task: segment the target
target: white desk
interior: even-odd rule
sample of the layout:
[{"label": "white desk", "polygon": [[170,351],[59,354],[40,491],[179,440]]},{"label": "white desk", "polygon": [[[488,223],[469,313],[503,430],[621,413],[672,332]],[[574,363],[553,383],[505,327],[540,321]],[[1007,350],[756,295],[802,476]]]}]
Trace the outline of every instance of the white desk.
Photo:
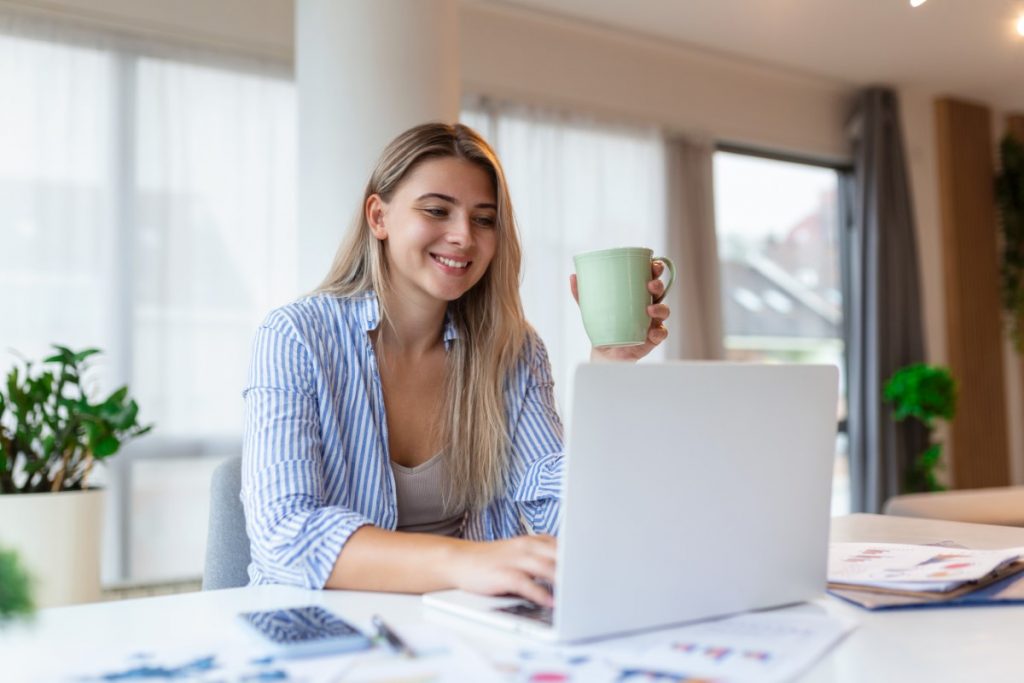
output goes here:
[{"label": "white desk", "polygon": [[[41,610],[34,623],[0,631],[0,681],[15,683],[25,680],[47,680],[47,672],[67,671],[69,663],[89,664],[99,651],[114,647],[123,652],[146,651],[183,637],[191,641],[201,640],[213,651],[218,643],[233,643],[244,637],[234,618],[241,611],[305,604],[322,604],[369,631],[371,614],[378,613],[398,626],[424,619],[418,596],[332,591],[312,591],[276,586],[266,586]],[[859,627],[800,680],[813,683],[838,682],[1024,680],[1024,659],[1018,654],[1024,629],[1024,606],[936,609],[870,613],[825,595],[816,602],[830,613],[850,617],[859,622]],[[866,515],[854,515],[833,520],[833,541],[955,542],[971,547],[990,548],[1024,545],[1024,529]],[[449,619],[443,621],[481,647],[513,637]]]}]

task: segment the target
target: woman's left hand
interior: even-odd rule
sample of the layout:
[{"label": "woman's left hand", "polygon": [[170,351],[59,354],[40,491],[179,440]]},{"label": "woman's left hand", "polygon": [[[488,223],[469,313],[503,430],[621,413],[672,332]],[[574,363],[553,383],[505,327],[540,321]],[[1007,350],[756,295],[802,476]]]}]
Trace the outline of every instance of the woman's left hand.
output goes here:
[{"label": "woman's left hand", "polygon": [[[663,322],[670,316],[670,310],[667,304],[661,302],[652,304],[647,307],[647,312],[651,319],[651,323],[648,330],[646,341],[641,345],[618,347],[593,347],[591,354],[591,362],[635,362],[649,354],[652,350],[667,338],[668,331]],[[647,288],[656,302],[663,295],[665,290],[665,285],[659,278],[664,269],[664,264],[655,260],[652,264],[652,280],[648,282]],[[570,286],[572,294],[578,305],[579,301],[576,274],[571,274],[570,279]]]}]

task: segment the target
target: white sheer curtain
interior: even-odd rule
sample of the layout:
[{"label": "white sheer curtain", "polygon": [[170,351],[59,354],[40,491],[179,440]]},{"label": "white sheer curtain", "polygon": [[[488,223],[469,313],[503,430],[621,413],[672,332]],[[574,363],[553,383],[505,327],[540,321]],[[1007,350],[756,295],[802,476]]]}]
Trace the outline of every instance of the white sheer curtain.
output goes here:
[{"label": "white sheer curtain", "polygon": [[237,436],[241,430],[238,394],[244,382],[252,333],[266,311],[296,296],[297,236],[295,222],[295,103],[292,83],[277,76],[186,63],[170,59],[139,59],[137,70],[137,164],[133,319],[135,376],[141,403],[160,419],[160,432],[166,436]]},{"label": "white sheer curtain", "polygon": [[22,356],[39,359],[53,342],[109,348],[114,336],[109,304],[114,293],[107,274],[113,269],[113,243],[117,198],[112,182],[114,174],[114,57],[100,38],[88,39],[73,31],[65,43],[53,42],[55,31],[43,31],[13,17],[0,15],[0,188],[0,369],[5,373]]},{"label": "white sheer curtain", "polygon": [[268,309],[296,297],[295,152],[295,96],[288,65],[150,41],[137,41],[63,18],[43,18],[0,9],[0,287],[0,372],[18,361],[9,349],[40,359],[51,342],[105,349],[92,377],[100,390],[126,381],[141,405],[140,418],[156,424],[154,432],[112,460],[107,472],[108,499],[104,581],[150,580],[199,575],[202,565],[210,469],[218,457],[239,451],[241,399],[252,333]]},{"label": "white sheer curtain", "polygon": [[[606,125],[522,106],[490,106],[465,112],[462,119],[488,137],[495,146],[506,172],[524,248],[522,297],[527,316],[546,343],[555,373],[557,398],[563,413],[568,404],[571,380],[576,365],[587,360],[591,348],[569,289],[569,276],[573,271],[573,254],[616,246],[647,246],[660,255],[666,247],[665,153],[661,135],[653,128]],[[658,349],[650,358],[664,358],[664,350]]]}]

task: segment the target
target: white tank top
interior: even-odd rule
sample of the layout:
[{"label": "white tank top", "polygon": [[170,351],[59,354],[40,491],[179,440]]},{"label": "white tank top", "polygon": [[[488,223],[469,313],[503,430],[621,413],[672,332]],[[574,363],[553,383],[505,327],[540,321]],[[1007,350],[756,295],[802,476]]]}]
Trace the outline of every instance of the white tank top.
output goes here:
[{"label": "white tank top", "polygon": [[442,498],[442,493],[446,477],[446,463],[442,454],[438,453],[425,462],[415,467],[410,468],[391,461],[391,466],[394,477],[398,511],[398,531],[425,533],[455,537],[461,536],[464,515],[462,511],[452,514],[445,511]]}]

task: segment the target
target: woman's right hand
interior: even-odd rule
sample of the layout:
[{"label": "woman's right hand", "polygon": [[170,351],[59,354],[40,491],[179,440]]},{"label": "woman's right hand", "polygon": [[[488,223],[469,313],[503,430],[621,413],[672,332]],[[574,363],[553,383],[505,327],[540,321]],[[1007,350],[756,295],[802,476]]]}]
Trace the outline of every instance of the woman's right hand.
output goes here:
[{"label": "woman's right hand", "polygon": [[489,595],[516,594],[537,604],[548,607],[553,607],[553,597],[545,587],[537,583],[537,578],[554,585],[557,542],[552,535],[531,535],[489,542],[466,542],[458,547],[452,560],[451,569],[451,581],[457,588],[471,592]]}]

